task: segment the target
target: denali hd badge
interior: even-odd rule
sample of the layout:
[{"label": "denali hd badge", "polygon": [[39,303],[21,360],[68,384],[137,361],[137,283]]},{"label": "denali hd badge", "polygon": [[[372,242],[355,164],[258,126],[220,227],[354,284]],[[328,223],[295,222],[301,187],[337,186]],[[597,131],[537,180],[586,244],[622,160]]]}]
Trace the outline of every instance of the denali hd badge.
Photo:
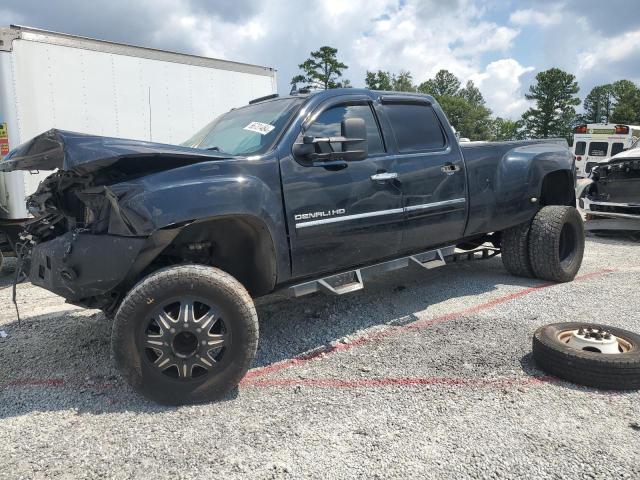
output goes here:
[{"label": "denali hd badge", "polygon": [[346,213],[346,209],[335,209],[333,210],[323,211],[307,213],[297,214],[294,217],[295,220],[303,220],[321,218],[331,217],[337,215],[341,215]]}]

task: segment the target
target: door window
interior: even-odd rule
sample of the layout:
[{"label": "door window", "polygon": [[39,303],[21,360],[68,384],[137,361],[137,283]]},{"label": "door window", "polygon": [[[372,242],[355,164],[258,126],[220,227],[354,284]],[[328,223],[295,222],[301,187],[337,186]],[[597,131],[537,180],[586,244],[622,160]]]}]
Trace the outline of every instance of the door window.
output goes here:
[{"label": "door window", "polygon": [[575,145],[575,155],[584,155],[586,150],[586,142],[584,141],[577,141]]},{"label": "door window", "polygon": [[[357,105],[339,105],[331,107],[321,113],[305,132],[304,135],[319,137],[342,136],[341,124],[344,119],[351,118],[362,118],[365,122],[367,132],[368,154],[372,155],[384,153],[385,151],[383,142],[377,122],[370,106],[365,104]],[[335,142],[331,144],[334,151],[338,152],[342,150],[342,143]]]},{"label": "door window", "polygon": [[613,156],[623,151],[624,150],[624,146],[623,143],[619,142],[616,142],[612,144],[611,152],[611,156]]},{"label": "door window", "polygon": [[398,103],[386,105],[385,109],[395,135],[398,145],[398,149],[400,153],[405,153],[438,150],[445,148],[446,141],[439,121],[432,107],[425,104]]}]

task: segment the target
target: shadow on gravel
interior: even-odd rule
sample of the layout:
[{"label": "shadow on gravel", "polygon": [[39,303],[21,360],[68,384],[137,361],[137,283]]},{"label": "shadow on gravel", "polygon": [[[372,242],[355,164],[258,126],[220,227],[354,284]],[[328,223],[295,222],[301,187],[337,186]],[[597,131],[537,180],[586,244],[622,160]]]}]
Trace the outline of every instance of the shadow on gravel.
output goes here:
[{"label": "shadow on gravel", "polygon": [[597,230],[595,231],[589,231],[585,233],[590,242],[606,245],[638,245],[640,242],[640,231],[626,231],[604,230]]},{"label": "shadow on gravel", "polygon": [[420,312],[429,316],[429,310],[440,303],[453,299],[459,299],[457,306],[448,308],[444,314],[467,307],[466,297],[471,304],[474,296],[496,290],[498,285],[516,286],[525,288],[540,285],[541,281],[510,276],[505,272],[500,259],[496,257],[488,260],[450,265],[444,268],[427,271],[417,269],[393,272],[367,283],[364,290],[340,297],[317,294],[297,299],[285,299],[275,296],[258,299],[257,307],[260,324],[260,340],[254,367],[264,366],[324,347],[369,328],[378,326],[407,324],[416,320],[415,313]]},{"label": "shadow on gravel", "polygon": [[[506,274],[498,257],[492,259],[427,271],[417,269],[394,272],[369,282],[364,290],[344,297],[317,295],[288,300],[274,295],[256,300],[260,323],[260,340],[254,367],[264,366],[324,347],[372,327],[411,323],[417,319],[416,313],[437,315],[463,309],[474,301],[473,296],[493,291],[500,285],[527,287],[541,285],[539,281],[514,277]],[[172,408],[158,406],[136,395],[123,381],[113,367],[110,355],[110,323],[101,312],[85,310],[65,310],[29,317],[28,306],[23,303],[21,307],[23,318],[21,327],[15,322],[2,325],[10,336],[0,340],[0,418],[11,417],[33,411],[50,411],[75,409],[80,413],[98,414],[115,411],[166,411]],[[439,303],[455,299],[455,304],[437,308]],[[224,400],[232,400],[243,393],[236,391]]]}]

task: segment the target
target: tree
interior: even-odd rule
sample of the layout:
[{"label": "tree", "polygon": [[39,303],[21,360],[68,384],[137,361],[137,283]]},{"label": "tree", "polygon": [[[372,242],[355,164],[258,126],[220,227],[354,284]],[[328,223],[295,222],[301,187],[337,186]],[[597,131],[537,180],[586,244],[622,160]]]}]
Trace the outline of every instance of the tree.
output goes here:
[{"label": "tree", "polygon": [[575,96],[580,90],[574,76],[557,68],[552,68],[536,74],[536,83],[530,86],[529,91],[525,96],[528,100],[534,100],[537,105],[525,112],[522,117],[528,133],[535,138],[545,138],[552,136],[569,137],[572,123],[576,115],[575,106],[580,105],[580,99]]},{"label": "tree", "polygon": [[463,89],[459,80],[454,74],[446,70],[440,70],[435,77],[424,82],[418,87],[418,91],[432,95],[436,99],[447,116],[450,122],[462,136],[474,140],[486,140],[490,138],[492,133],[491,111],[485,105],[485,101],[479,89],[469,80]]},{"label": "tree", "polygon": [[401,70],[397,75],[389,73],[391,72],[378,70],[377,72],[366,71],[365,83],[368,88],[375,90],[402,91],[407,92],[415,92],[416,88],[413,82],[412,74],[409,71]]},{"label": "tree", "polygon": [[640,122],[640,91],[634,83],[628,80],[620,80],[615,82],[611,85],[612,93],[615,102],[615,106],[612,113],[610,121],[613,123],[619,123],[626,124]]},{"label": "tree", "polygon": [[[348,67],[348,66],[337,59],[337,49],[329,46],[323,46],[319,50],[311,52],[310,57],[298,66],[304,72],[293,77],[290,84],[295,88],[298,83],[305,83],[307,87],[324,89],[335,88],[339,88],[345,85],[346,80],[342,82],[337,81]],[[346,86],[351,86],[349,81]]]},{"label": "tree", "polygon": [[413,83],[412,75],[409,71],[401,70],[397,76],[393,74],[392,81],[392,86],[394,91],[407,92],[415,92],[416,88]]},{"label": "tree", "polygon": [[614,105],[614,98],[612,85],[608,84],[594,87],[586,97],[583,104],[584,113],[583,116],[585,123],[598,123],[608,121],[613,111]]},{"label": "tree", "polygon": [[468,101],[470,104],[478,106],[485,106],[485,101],[483,96],[479,89],[474,85],[473,81],[469,80],[464,88],[460,89],[458,93],[461,97]]},{"label": "tree", "polygon": [[418,92],[429,94],[436,97],[448,95],[449,96],[455,96],[459,92],[461,84],[457,77],[449,71],[443,69],[443,70],[438,71],[433,79],[429,79],[418,86]]},{"label": "tree", "polygon": [[379,70],[377,72],[367,71],[365,81],[366,87],[373,90],[385,90],[389,91],[393,90],[392,77],[390,73],[391,72]]},{"label": "tree", "polygon": [[491,136],[492,140],[499,141],[505,141],[520,140],[525,138],[525,133],[523,129],[524,126],[522,120],[514,121],[510,119],[506,119],[501,117],[496,117],[492,122],[491,128],[492,132]]}]

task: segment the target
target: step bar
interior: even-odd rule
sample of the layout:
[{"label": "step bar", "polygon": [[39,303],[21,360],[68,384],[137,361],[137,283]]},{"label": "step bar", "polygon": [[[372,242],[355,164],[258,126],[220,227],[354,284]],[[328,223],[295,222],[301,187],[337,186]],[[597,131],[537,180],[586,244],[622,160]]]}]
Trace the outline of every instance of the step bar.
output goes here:
[{"label": "step bar", "polygon": [[500,253],[498,248],[484,246],[474,250],[461,252],[455,252],[455,245],[445,247],[395,259],[321,278],[288,287],[285,291],[289,296],[298,297],[318,292],[322,292],[334,295],[342,295],[364,289],[364,281],[387,272],[413,266],[428,270],[449,264],[465,261],[488,259]]}]

